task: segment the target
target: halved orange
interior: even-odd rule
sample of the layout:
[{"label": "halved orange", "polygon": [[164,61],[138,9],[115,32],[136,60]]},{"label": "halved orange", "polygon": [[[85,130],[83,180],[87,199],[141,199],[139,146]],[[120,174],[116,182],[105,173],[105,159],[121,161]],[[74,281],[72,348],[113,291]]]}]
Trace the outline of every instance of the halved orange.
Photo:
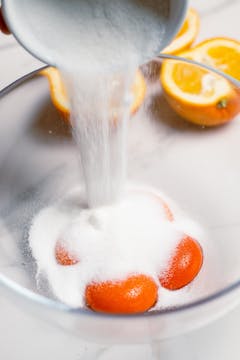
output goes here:
[{"label": "halved orange", "polygon": [[[66,90],[62,80],[61,74],[60,74],[59,70],[53,67],[49,67],[40,71],[40,75],[46,76],[49,82],[51,99],[54,105],[59,111],[64,118],[68,120],[70,113],[70,105]],[[143,102],[145,97],[146,91],[146,83],[142,74],[140,70],[137,70],[134,82],[132,86],[133,102],[130,109],[132,115],[137,112],[137,111]]]},{"label": "halved orange", "polygon": [[[173,109],[181,116],[188,121],[204,126],[214,126],[222,124],[232,120],[240,111],[240,91],[230,81],[221,76],[195,65],[188,64],[177,60],[165,60],[163,64],[160,76],[163,90],[167,100]],[[224,71],[230,75],[240,78],[240,72],[237,66],[240,56],[240,43],[229,39],[213,39],[203,43],[193,49],[179,54],[182,57],[194,60],[215,66]]]},{"label": "halved orange", "polygon": [[196,38],[198,34],[200,25],[200,20],[199,15],[197,11],[191,8],[187,11],[187,15],[182,27],[179,32],[175,38],[163,51],[164,54],[175,54],[186,49],[190,47]]}]

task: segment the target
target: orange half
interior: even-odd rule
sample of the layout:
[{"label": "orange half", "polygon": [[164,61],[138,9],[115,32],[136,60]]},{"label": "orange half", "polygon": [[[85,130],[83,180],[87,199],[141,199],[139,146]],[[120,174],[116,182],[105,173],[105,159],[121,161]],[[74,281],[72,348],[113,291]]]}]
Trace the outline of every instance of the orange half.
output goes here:
[{"label": "orange half", "polygon": [[[231,121],[240,111],[240,94],[238,89],[228,80],[222,76],[206,70],[198,66],[185,63],[185,62],[173,60],[167,60],[163,62],[160,78],[164,94],[171,107],[181,116],[185,119],[196,124],[204,126],[216,126]],[[229,39],[213,39],[207,41],[188,51],[178,54],[182,57],[214,66],[232,76],[240,79],[240,72],[237,65],[240,60],[240,43]]]},{"label": "orange half", "polygon": [[[40,75],[46,76],[49,82],[50,90],[50,94],[52,101],[54,105],[65,119],[69,120],[70,110],[70,105],[66,90],[62,80],[61,74],[60,74],[59,70],[53,67],[49,67],[40,71]],[[137,112],[137,111],[143,102],[145,97],[147,86],[146,88],[146,83],[142,74],[140,70],[137,70],[134,82],[132,86],[133,100],[130,111],[132,115]]]},{"label": "orange half", "polygon": [[164,54],[175,54],[186,49],[190,47],[195,40],[198,34],[200,25],[200,20],[199,15],[197,11],[191,8],[187,11],[187,15],[182,27],[179,32],[175,38],[163,51]]}]

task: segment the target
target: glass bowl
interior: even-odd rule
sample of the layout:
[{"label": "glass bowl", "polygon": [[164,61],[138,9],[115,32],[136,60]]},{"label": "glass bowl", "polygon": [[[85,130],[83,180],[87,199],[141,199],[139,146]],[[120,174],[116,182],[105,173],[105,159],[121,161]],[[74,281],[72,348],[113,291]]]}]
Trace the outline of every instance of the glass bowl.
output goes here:
[{"label": "glass bowl", "polygon": [[[83,339],[101,344],[132,343],[147,343],[173,337],[209,323],[227,312],[240,302],[240,220],[240,164],[239,160],[240,146],[240,119],[236,118],[226,125],[212,128],[197,126],[183,120],[171,108],[163,95],[159,75],[163,62],[168,56],[158,58],[142,67],[148,83],[148,92],[143,105],[136,114],[129,119],[129,133],[128,166],[129,178],[159,188],[181,205],[183,209],[207,231],[210,253],[206,254],[207,262],[203,269],[201,285],[189,302],[168,309],[136,315],[116,316],[96,313],[85,309],[73,309],[55,299],[43,279],[36,280],[37,267],[28,245],[28,231],[33,217],[39,210],[63,196],[66,190],[82,181],[78,163],[78,155],[71,134],[69,123],[61,118],[51,102],[47,80],[36,71],[18,80],[0,93],[0,239],[0,292],[18,307],[23,307],[25,311],[73,333]],[[238,83],[229,77],[205,68],[207,74],[224,78],[238,95]],[[179,64],[187,63],[184,59],[176,58]],[[204,69],[201,65],[194,64],[197,69]]]}]

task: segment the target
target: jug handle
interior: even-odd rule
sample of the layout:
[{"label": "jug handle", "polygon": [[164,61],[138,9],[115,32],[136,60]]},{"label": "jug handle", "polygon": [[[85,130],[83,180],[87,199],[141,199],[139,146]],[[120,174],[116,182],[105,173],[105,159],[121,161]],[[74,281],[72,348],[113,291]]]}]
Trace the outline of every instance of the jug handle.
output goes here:
[{"label": "jug handle", "polygon": [[5,34],[8,35],[10,34],[10,32],[7,26],[2,13],[1,8],[0,6],[0,31]]}]

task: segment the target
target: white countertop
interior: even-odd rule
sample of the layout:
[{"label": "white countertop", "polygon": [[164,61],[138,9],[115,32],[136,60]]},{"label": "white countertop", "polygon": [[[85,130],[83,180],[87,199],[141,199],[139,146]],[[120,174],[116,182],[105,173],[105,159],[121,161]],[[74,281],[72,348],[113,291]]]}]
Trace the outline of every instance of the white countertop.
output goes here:
[{"label": "white countertop", "polygon": [[[52,359],[65,360],[89,360],[94,359],[95,345],[84,344],[78,339],[53,328],[48,324],[35,319],[22,312],[4,299],[0,299],[0,358],[4,360]],[[194,360],[227,360],[240,360],[240,345],[239,341],[240,325],[240,306],[223,318],[207,327],[180,338],[159,344],[158,349],[161,355],[161,360],[173,360],[177,359]],[[240,0],[190,0],[190,5],[199,10],[201,17],[201,27],[198,41],[215,36],[232,37],[240,40],[239,16],[240,12]],[[0,34],[0,89],[21,76],[43,65],[31,56],[17,44],[13,37]],[[127,359],[150,360],[152,355],[150,346],[115,346],[105,350],[99,358],[103,360],[118,359]]]}]

